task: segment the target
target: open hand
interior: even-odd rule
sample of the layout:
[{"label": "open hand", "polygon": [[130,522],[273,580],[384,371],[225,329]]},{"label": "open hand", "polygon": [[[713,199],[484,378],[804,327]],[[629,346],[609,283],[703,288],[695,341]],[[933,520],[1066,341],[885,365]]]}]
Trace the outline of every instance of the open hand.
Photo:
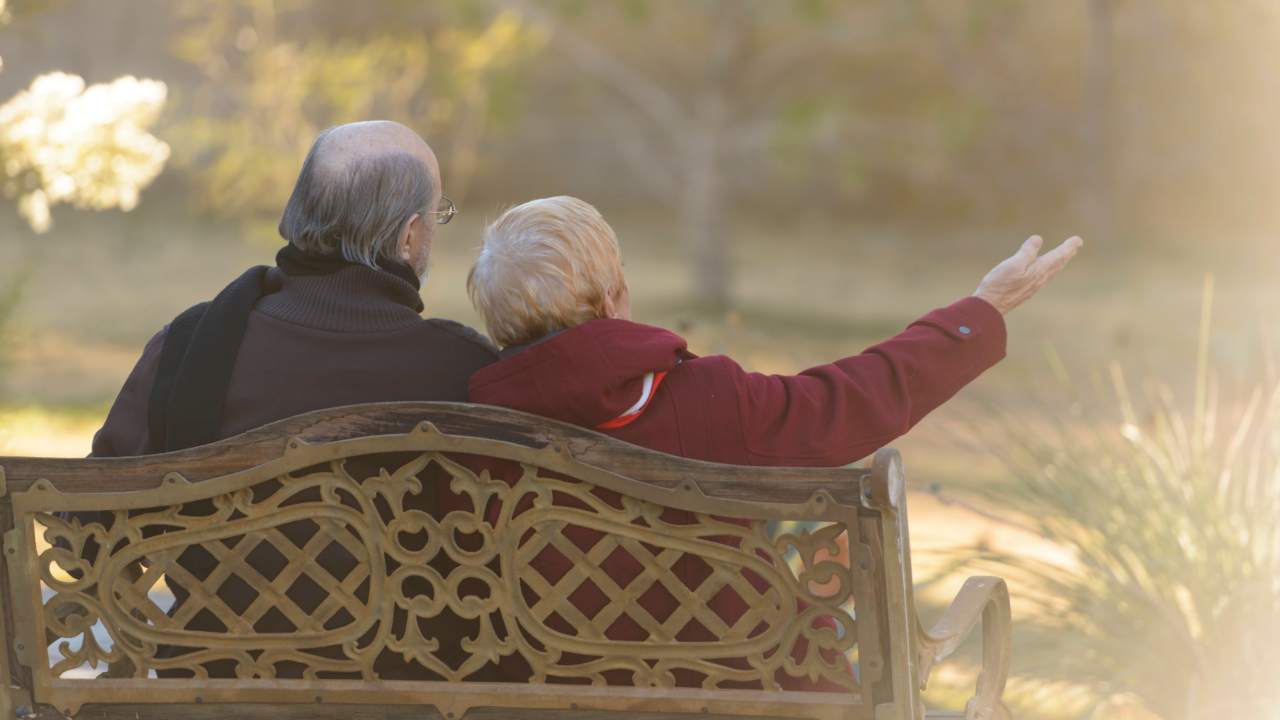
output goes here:
[{"label": "open hand", "polygon": [[1073,236],[1054,249],[1040,256],[1039,252],[1043,242],[1041,236],[1031,236],[1023,244],[1019,251],[992,269],[982,280],[974,295],[988,302],[1004,315],[1027,300],[1059,272],[1071,259],[1083,244],[1081,238]]}]

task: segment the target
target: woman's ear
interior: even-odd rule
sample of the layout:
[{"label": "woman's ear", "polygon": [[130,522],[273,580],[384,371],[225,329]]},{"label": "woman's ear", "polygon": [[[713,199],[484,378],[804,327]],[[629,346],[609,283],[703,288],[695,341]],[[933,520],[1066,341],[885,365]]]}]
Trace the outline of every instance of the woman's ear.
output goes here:
[{"label": "woman's ear", "polygon": [[629,287],[624,277],[622,278],[615,292],[611,293],[606,300],[607,317],[614,319],[628,320],[632,319]]},{"label": "woman's ear", "polygon": [[605,297],[603,304],[603,317],[614,319],[631,320],[631,312],[629,287],[623,278],[616,290]]},{"label": "woman's ear", "polygon": [[605,294],[602,311],[602,317],[609,319],[617,319],[620,317],[617,303],[613,293]]}]

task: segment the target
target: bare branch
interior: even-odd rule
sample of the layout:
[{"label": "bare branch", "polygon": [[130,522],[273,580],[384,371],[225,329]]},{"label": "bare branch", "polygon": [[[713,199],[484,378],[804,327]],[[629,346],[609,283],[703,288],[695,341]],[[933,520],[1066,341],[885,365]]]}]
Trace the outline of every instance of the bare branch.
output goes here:
[{"label": "bare branch", "polygon": [[608,120],[611,126],[611,136],[615,140],[624,160],[640,180],[645,189],[656,199],[665,202],[672,200],[678,178],[673,168],[674,164],[661,161],[651,144],[644,141],[642,130],[631,115],[626,113],[605,113],[604,117]]},{"label": "bare branch", "polygon": [[853,18],[840,22],[830,22],[823,25],[820,29],[805,33],[791,41],[781,44],[773,43],[762,50],[745,70],[744,75],[753,86],[766,89],[784,87],[791,84],[795,75],[822,61],[826,56],[854,51],[861,51],[883,37],[883,31],[874,23]]},{"label": "bare branch", "polygon": [[691,120],[674,96],[653,80],[555,19],[552,15],[524,0],[505,0],[506,6],[547,29],[553,37],[553,44],[582,70],[598,79],[651,119],[667,136],[672,145],[684,145]]}]

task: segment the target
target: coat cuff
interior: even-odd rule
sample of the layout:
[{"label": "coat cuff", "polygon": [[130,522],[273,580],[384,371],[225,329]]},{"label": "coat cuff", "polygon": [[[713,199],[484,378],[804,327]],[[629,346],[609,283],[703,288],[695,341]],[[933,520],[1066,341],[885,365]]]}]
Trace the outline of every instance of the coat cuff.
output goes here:
[{"label": "coat cuff", "polygon": [[1007,331],[1003,315],[988,302],[975,296],[969,296],[945,307],[930,312],[915,323],[931,326],[941,331],[949,337],[964,344],[964,353],[973,359],[973,368],[981,371],[993,366],[1005,357],[1007,346]]}]

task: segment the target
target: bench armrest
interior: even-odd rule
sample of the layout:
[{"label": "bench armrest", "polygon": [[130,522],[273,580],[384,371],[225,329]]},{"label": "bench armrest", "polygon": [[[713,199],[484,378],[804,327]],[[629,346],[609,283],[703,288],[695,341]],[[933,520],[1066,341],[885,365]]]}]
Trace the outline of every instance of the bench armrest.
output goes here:
[{"label": "bench armrest", "polygon": [[983,634],[982,667],[977,679],[975,696],[965,705],[965,720],[1008,720],[1011,716],[1001,700],[1009,671],[1012,647],[1012,633],[1009,595],[1005,581],[997,577],[981,576],[968,578],[950,606],[934,626],[927,630],[918,628],[920,677],[923,690],[934,664],[952,654],[981,620]]}]

